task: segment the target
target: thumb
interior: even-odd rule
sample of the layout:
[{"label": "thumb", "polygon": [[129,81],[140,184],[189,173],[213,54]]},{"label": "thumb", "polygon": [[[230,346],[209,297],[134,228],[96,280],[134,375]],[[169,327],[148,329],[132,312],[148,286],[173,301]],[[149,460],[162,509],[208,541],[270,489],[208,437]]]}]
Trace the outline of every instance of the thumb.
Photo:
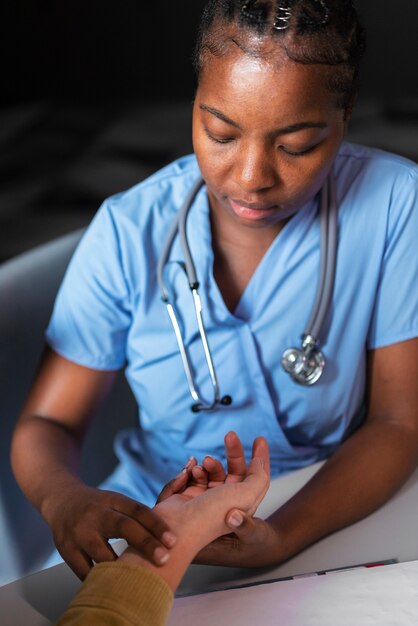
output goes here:
[{"label": "thumb", "polygon": [[248,541],[255,532],[256,526],[254,519],[239,509],[231,509],[227,514],[225,520],[226,524],[231,531],[235,533],[240,540],[244,541]]}]

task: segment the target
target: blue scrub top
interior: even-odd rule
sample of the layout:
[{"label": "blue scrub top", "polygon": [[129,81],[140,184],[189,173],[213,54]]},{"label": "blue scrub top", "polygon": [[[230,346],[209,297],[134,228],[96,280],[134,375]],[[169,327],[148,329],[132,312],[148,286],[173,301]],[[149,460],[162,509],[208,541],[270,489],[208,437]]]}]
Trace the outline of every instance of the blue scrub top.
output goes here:
[{"label": "blue scrub top", "polygon": [[[281,369],[281,355],[287,347],[298,346],[312,308],[318,280],[320,244],[318,198],[312,200],[290,219],[266,252],[233,314],[227,309],[213,276],[213,256],[207,192],[203,186],[192,206],[187,223],[188,236],[200,285],[203,313],[222,395],[232,395],[233,405],[208,413],[194,413],[174,333],[155,278],[158,260],[169,229],[182,202],[200,173],[194,155],[182,158],[126,192],[108,199],[97,213],[73,257],[61,287],[47,333],[47,341],[55,351],[70,360],[90,368],[110,370],[126,367],[126,375],[139,405],[139,428],[119,434],[115,447],[121,464],[104,485],[152,505],[161,486],[178,472],[192,453],[199,459],[208,452],[224,460],[223,437],[230,430],[237,431],[250,458],[252,439],[262,434],[269,440],[273,477],[329,456],[364,419],[366,351],[418,336],[418,202],[417,193],[418,167],[405,159],[376,150],[343,143],[334,163],[340,220],[336,278],[332,302],[319,343],[327,361],[323,377],[312,387],[301,387]],[[198,332],[190,290],[180,264],[183,259],[178,237],[171,251],[165,275],[182,318],[184,340],[190,355],[198,385],[205,398],[212,399],[212,389]]]}]

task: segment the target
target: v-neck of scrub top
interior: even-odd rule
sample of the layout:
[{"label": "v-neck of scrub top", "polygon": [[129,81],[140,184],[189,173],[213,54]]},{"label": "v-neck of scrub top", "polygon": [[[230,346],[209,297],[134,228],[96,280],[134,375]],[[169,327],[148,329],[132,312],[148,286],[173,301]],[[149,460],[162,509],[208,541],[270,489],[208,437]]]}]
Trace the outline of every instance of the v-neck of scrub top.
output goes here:
[{"label": "v-neck of scrub top", "polygon": [[[204,275],[205,289],[211,293],[212,303],[217,307],[217,318],[232,325],[243,323],[250,323],[253,318],[259,316],[260,310],[267,306],[270,298],[276,296],[272,292],[274,284],[268,289],[268,283],[278,282],[271,267],[284,267],[289,256],[293,254],[294,240],[293,235],[303,222],[305,231],[310,228],[318,212],[318,201],[317,196],[307,203],[289,219],[274,239],[259,262],[243,292],[239,301],[233,312],[228,309],[214,276],[214,257],[210,219],[210,209],[209,200],[204,186],[196,200],[197,205],[195,213],[191,208],[190,222],[186,225],[191,236],[189,243],[196,266],[198,279]],[[202,259],[202,251],[206,256],[203,264],[196,261]]]},{"label": "v-neck of scrub top", "polygon": [[[233,314],[227,308],[213,274],[214,257],[210,224],[209,205],[206,188],[202,188],[191,208],[187,225],[187,230],[190,249],[195,263],[197,276],[201,286],[200,292],[204,318],[207,311],[209,318],[205,318],[210,330],[211,322],[235,329],[245,357],[246,379],[251,380],[253,401],[263,419],[260,429],[269,439],[272,459],[284,454],[294,454],[294,450],[284,434],[278,420],[280,409],[276,410],[275,401],[269,385],[259,353],[253,327],[263,322],[269,301],[280,296],[277,292],[278,287],[285,282],[288,268],[294,264],[295,254],[295,246],[298,246],[296,260],[298,265],[305,256],[305,252],[299,248],[310,247],[311,238],[317,239],[319,228],[318,224],[313,228],[318,211],[318,200],[314,198],[297,212],[285,225],[275,238],[258,265],[242,296]],[[224,381],[223,376],[220,380],[221,393],[230,393],[235,400],[235,390],[223,387]],[[181,249],[177,236],[175,249],[176,262],[180,259]],[[279,273],[270,271],[272,264],[278,266]],[[306,451],[300,447],[298,454],[302,454]],[[223,367],[218,365],[218,371]]]}]

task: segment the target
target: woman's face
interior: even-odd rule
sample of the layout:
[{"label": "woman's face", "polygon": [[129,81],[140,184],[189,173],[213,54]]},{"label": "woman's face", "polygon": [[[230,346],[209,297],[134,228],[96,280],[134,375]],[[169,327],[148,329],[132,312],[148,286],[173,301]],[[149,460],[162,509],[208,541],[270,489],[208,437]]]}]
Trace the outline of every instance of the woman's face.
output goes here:
[{"label": "woman's face", "polygon": [[195,100],[193,115],[193,143],[201,171],[207,186],[211,208],[220,219],[226,219],[238,225],[255,228],[277,227],[311,199],[320,189],[329,171],[336,153],[345,133],[346,123],[344,111],[336,107],[336,97],[326,88],[327,68],[323,66],[297,64],[284,57],[271,63],[265,58],[256,58],[236,49],[219,58],[208,54],[202,73]]}]

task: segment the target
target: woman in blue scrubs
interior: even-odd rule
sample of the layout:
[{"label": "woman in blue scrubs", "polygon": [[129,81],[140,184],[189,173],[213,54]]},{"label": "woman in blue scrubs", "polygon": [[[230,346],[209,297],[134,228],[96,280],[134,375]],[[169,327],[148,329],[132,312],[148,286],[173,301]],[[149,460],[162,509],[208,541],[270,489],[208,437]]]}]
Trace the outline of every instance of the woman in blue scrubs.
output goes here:
[{"label": "woman in blue scrubs", "polygon": [[[93,563],[116,558],[107,539],[122,536],[155,563],[164,558],[175,540],[167,527],[150,508],[162,485],[192,456],[215,455],[224,460],[223,435],[232,429],[240,436],[248,459],[252,440],[260,434],[269,440],[272,477],[326,458],[327,462],[306,487],[265,521],[243,515],[235,531],[239,541],[219,540],[201,554],[201,562],[250,567],[280,563],[320,538],[363,517],[384,503],[406,480],[418,463],[418,247],[417,166],[400,157],[343,142],[355,97],[357,72],[364,47],[364,34],[350,0],[210,0],[204,12],[196,55],[198,84],[193,113],[194,154],[173,163],[135,187],[104,202],[74,256],[59,293],[47,334],[48,348],[17,427],[13,445],[13,465],[20,485],[50,525],[60,554],[81,578],[85,576]],[[200,286],[204,319],[222,396],[230,396],[232,403],[210,412],[194,412],[175,336],[157,284],[157,268],[164,241],[183,201],[200,175],[205,180],[190,209],[186,228]],[[302,387],[284,372],[280,358],[286,348],[298,344],[314,302],[320,263],[319,194],[331,170],[335,178],[338,209],[338,253],[333,295],[319,339],[327,364],[317,384]],[[139,405],[139,428],[121,434],[115,443],[120,465],[98,490],[85,486],[77,475],[82,438],[97,405],[122,367]],[[181,316],[182,333],[201,395],[210,399],[212,389],[188,287],[181,265],[185,258],[177,237],[170,251],[164,274]],[[233,458],[236,441],[231,440],[226,454]]]}]

